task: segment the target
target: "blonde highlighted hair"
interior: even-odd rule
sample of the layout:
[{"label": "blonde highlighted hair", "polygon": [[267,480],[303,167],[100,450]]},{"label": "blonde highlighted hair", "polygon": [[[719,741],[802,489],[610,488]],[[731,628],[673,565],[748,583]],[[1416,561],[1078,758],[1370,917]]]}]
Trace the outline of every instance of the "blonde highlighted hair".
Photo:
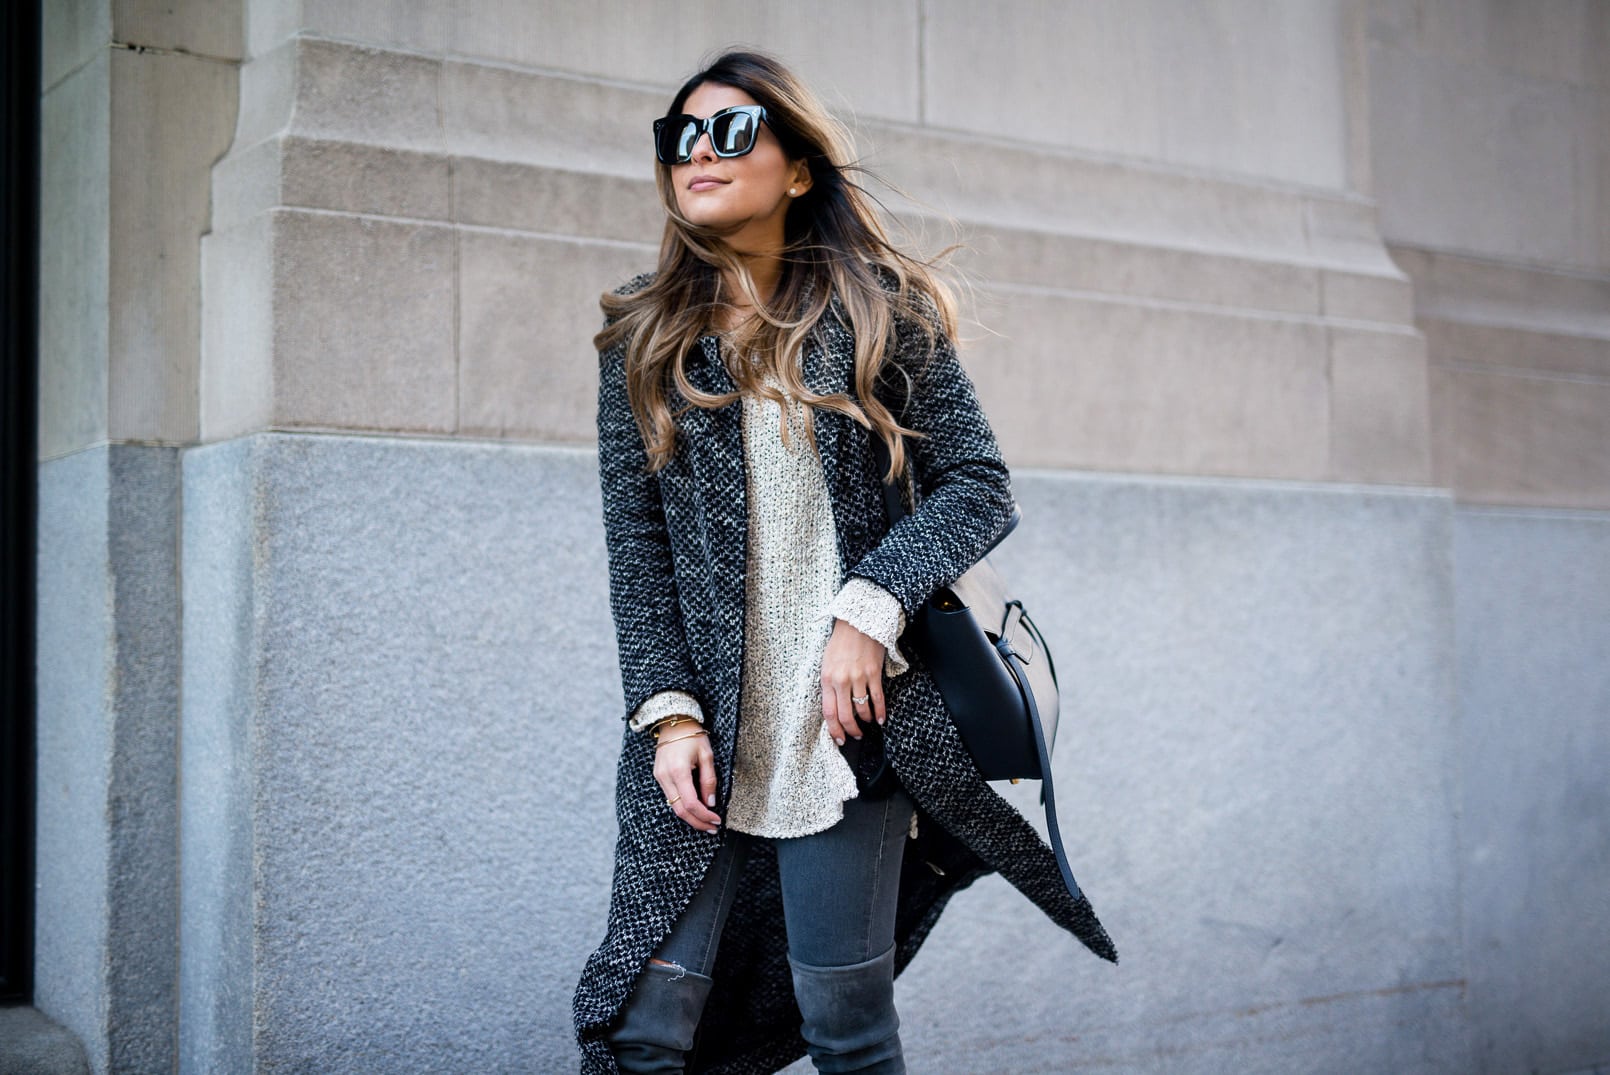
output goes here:
[{"label": "blonde highlighted hair", "polygon": [[[849,134],[802,82],[774,58],[754,51],[726,52],[682,85],[666,114],[679,114],[691,92],[707,82],[742,90],[767,109],[768,121],[788,160],[806,160],[813,180],[808,190],[790,204],[786,217],[782,275],[769,302],[762,302],[746,265],[720,238],[679,213],[669,165],[656,164],[656,183],[667,218],[653,282],[632,294],[605,293],[600,300],[607,322],[594,341],[601,352],[624,340],[628,397],[653,471],[669,462],[676,448],[670,389],[688,406],[719,409],[748,392],[782,402],[782,395],[762,379],[770,371],[788,395],[807,403],[807,435],[814,445],[813,407],[840,412],[882,438],[890,448],[891,477],[904,468],[903,436],[918,435],[903,428],[875,392],[898,330],[905,339],[915,325],[930,355],[941,334],[955,336],[955,300],[931,263],[896,250],[874,209],[875,200],[851,177],[861,172]],[[854,395],[813,393],[804,383],[797,354],[837,296],[855,338]],[[728,363],[737,391],[705,394],[688,381],[684,361],[701,336],[713,331],[721,307],[741,298],[756,312],[733,336],[733,351],[755,361]],[[724,278],[736,281],[739,295],[724,294]]]}]

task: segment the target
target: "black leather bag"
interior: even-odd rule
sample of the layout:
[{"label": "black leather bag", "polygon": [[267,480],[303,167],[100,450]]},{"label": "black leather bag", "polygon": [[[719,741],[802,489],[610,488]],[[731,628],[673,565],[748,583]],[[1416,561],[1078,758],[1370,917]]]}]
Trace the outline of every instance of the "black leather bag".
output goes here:
[{"label": "black leather bag", "polygon": [[851,768],[856,780],[859,797],[864,800],[878,800],[886,798],[901,786],[892,766],[888,764],[883,743],[883,727],[874,721],[861,722],[862,738],[848,737],[840,750]]},{"label": "black leather bag", "polygon": [[1046,769],[1039,745],[1043,739],[1047,756],[1053,748],[1060,709],[1060,698],[1053,660],[1042,635],[1018,599],[1008,599],[1004,580],[986,557],[948,587],[937,590],[924,605],[913,640],[922,653],[975,763],[986,780],[1044,779]]},{"label": "black leather bag", "polygon": [[[1076,899],[1083,898],[1063,849],[1056,813],[1050,756],[1059,723],[1060,697],[1054,662],[1041,632],[989,560],[987,554],[951,584],[932,593],[902,636],[914,646],[932,675],[966,747],[985,780],[1039,779],[1049,839],[1068,891]],[[898,486],[884,483],[885,511],[891,528],[906,514]],[[889,454],[881,438],[873,436],[873,449],[880,475],[889,472]],[[1020,516],[1014,505],[1012,519],[996,545],[1017,526]]]}]

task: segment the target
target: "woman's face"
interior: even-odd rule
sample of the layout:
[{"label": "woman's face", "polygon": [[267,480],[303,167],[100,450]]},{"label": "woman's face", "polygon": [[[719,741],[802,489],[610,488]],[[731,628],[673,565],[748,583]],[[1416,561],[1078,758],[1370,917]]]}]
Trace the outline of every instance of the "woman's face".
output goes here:
[{"label": "woman's face", "polygon": [[[784,240],[784,221],[793,190],[801,197],[810,187],[809,169],[804,161],[789,162],[769,125],[760,124],[754,149],[741,157],[721,158],[714,153],[708,132],[701,132],[688,162],[669,167],[678,209],[692,223],[715,231],[738,252],[764,251],[781,245]],[[686,98],[681,111],[703,119],[727,107],[759,104],[743,90],[714,83],[702,83]]]}]

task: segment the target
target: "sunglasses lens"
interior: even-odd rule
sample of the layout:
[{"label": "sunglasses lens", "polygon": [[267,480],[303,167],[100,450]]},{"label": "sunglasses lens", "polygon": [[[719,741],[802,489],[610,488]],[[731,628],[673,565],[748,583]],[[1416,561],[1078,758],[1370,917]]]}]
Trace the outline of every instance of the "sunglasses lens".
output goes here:
[{"label": "sunglasses lens", "polygon": [[688,160],[699,137],[699,126],[694,122],[689,120],[683,122],[678,129],[674,146],[675,158],[679,162]]},{"label": "sunglasses lens", "polygon": [[756,118],[750,113],[734,111],[721,114],[714,118],[711,132],[713,144],[719,156],[735,156],[748,152],[753,146],[757,130]]},{"label": "sunglasses lens", "polygon": [[698,126],[690,117],[678,116],[655,121],[655,146],[657,156],[661,162],[668,164],[680,163],[688,160],[693,144],[697,140]]}]

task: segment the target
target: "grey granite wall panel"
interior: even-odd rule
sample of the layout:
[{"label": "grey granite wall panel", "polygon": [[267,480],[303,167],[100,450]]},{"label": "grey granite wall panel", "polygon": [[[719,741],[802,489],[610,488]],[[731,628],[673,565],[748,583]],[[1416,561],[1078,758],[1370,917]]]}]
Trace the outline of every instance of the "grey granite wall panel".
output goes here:
[{"label": "grey granite wall panel", "polygon": [[267,435],[191,451],[186,459],[187,553],[196,560],[186,682],[186,900],[195,902],[197,955],[187,954],[186,1002],[219,1026],[187,1028],[186,1071],[237,1070],[250,1058],[265,1068],[326,1071],[559,1070],[574,1063],[567,1012],[576,972],[601,933],[612,850],[612,787],[620,708],[592,454],[475,444]]},{"label": "grey granite wall panel", "polygon": [[[186,456],[187,660],[185,708],[186,1069],[204,1070],[207,1055],[278,1071],[564,1070],[573,1064],[567,1002],[582,960],[601,934],[613,854],[612,786],[620,707],[592,453],[458,441],[267,434],[192,450]],[[1016,480],[1027,521],[1000,554],[1053,639],[1070,700],[1058,762],[1071,854],[1125,954],[1117,969],[1091,960],[996,878],[961,894],[899,986],[915,1071],[1061,1070],[1114,1063],[1131,1069],[1222,1070],[1465,1070],[1454,808],[1449,499],[1433,493],[1259,482],[1106,478],[1022,471]],[[211,1004],[229,1048],[209,1053],[190,1006]],[[1003,789],[1035,816],[1033,785]]]},{"label": "grey granite wall panel", "polygon": [[183,647],[180,822],[181,826],[179,1005],[179,1071],[187,1073],[251,1071],[255,952],[254,924],[255,876],[252,842],[255,785],[249,741],[255,722],[258,565],[262,563],[260,516],[253,473],[255,441],[237,439],[206,450],[187,450],[183,462]]},{"label": "grey granite wall panel", "polygon": [[176,1026],[174,987],[176,948],[176,744],[179,663],[177,554],[178,474],[176,449],[122,445],[80,451],[40,466],[39,593],[36,1004],[80,1037],[96,1072],[153,1071],[172,1067]]},{"label": "grey granite wall panel", "polygon": [[1610,1029],[1605,999],[1610,967],[1610,739],[1610,513],[1472,509],[1459,512],[1455,526],[1460,698],[1464,727],[1462,828],[1466,896],[1464,922],[1471,1015],[1480,1072],[1575,1070],[1610,1061]]},{"label": "grey granite wall panel", "polygon": [[41,1010],[79,1036],[99,1073],[106,1071],[105,962],[106,957],[110,834],[105,823],[106,762],[112,751],[107,715],[111,707],[114,649],[112,581],[107,552],[108,471],[105,448],[78,452],[40,465],[38,531],[36,920],[35,1003]]},{"label": "grey granite wall panel", "polygon": [[109,470],[108,549],[111,568],[116,660],[113,669],[113,717],[107,811],[111,892],[106,909],[112,955],[107,968],[112,1006],[109,1027],[111,1072],[167,1071],[173,1067],[177,1025],[177,781],[180,677],[179,508],[179,462],[177,449],[118,444],[107,450]]}]

